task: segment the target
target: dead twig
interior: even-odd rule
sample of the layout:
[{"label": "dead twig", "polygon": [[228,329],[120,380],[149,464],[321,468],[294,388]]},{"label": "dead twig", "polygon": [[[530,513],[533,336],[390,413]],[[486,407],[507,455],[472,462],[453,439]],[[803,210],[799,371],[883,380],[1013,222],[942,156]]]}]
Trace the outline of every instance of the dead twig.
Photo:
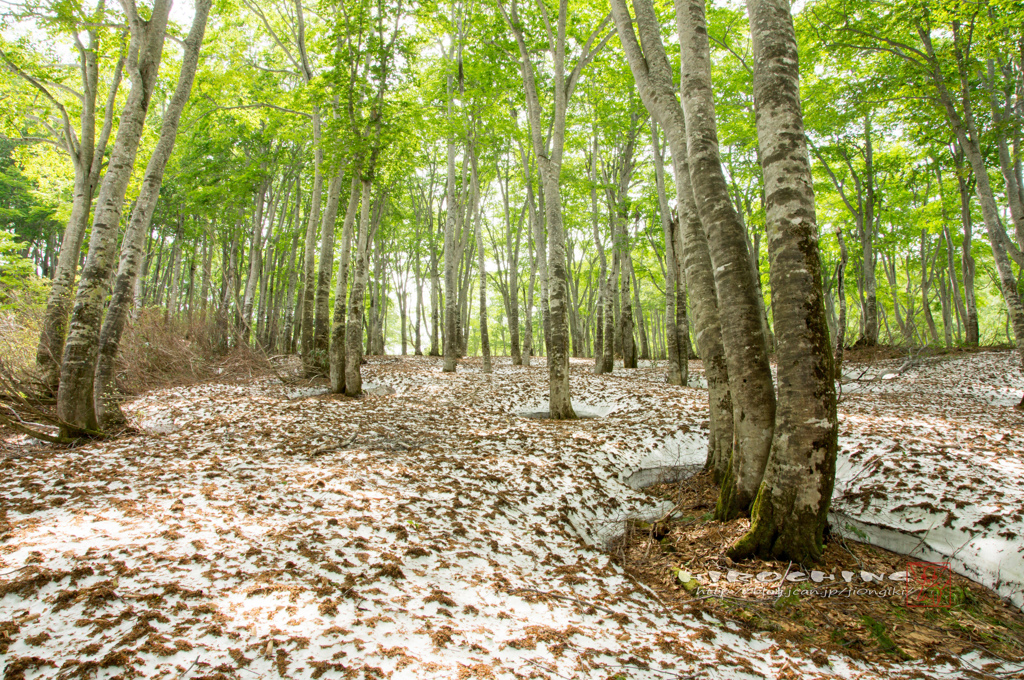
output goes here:
[{"label": "dead twig", "polygon": [[176,680],[180,680],[182,678],[194,668],[198,662],[199,658],[199,654],[190,666],[179,674],[176,678]]},{"label": "dead twig", "polygon": [[549,597],[574,602],[584,607],[589,607],[614,615],[619,613],[610,609],[583,601],[576,597],[567,596],[529,588],[519,588],[512,591],[512,593],[525,592],[530,592]]},{"label": "dead twig", "polygon": [[0,572],[0,576],[5,576],[11,574],[30,568],[35,565],[27,565],[8,571],[4,572]]},{"label": "dead twig", "polygon": [[684,675],[668,671],[650,668],[644,668],[640,666],[632,664],[626,664],[622,665],[614,664],[601,664],[596,667],[603,668],[627,668],[636,669],[677,678],[684,680],[690,680],[697,677],[694,674]]}]

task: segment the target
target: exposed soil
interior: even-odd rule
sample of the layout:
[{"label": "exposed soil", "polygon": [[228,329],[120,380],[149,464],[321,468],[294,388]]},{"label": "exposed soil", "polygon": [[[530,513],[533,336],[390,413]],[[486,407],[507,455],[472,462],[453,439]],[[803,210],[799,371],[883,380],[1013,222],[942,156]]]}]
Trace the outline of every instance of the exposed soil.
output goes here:
[{"label": "exposed soil", "polygon": [[[907,575],[908,581],[893,581],[887,576],[908,571],[912,559],[834,534],[827,535],[823,563],[805,566],[783,562],[752,560],[737,564],[724,555],[727,548],[750,527],[747,518],[722,523],[711,519],[719,490],[706,472],[684,481],[648,487],[647,492],[676,504],[670,518],[651,523],[634,522],[613,549],[615,560],[631,574],[652,588],[670,608],[692,614],[698,610],[741,625],[745,631],[769,633],[782,645],[807,645],[872,663],[925,658],[953,663],[970,650],[1016,662],[1024,662],[1024,614],[991,591],[951,572],[939,572],[939,584],[921,592],[915,572]],[[885,575],[885,581],[864,583],[860,572]],[[782,575],[794,575],[794,581],[779,587]],[[810,579],[812,570],[822,573],[820,584]],[[754,577],[742,582],[737,573]],[[764,584],[757,581],[760,573],[766,574]],[[845,583],[842,572],[848,573],[851,583]]]}]

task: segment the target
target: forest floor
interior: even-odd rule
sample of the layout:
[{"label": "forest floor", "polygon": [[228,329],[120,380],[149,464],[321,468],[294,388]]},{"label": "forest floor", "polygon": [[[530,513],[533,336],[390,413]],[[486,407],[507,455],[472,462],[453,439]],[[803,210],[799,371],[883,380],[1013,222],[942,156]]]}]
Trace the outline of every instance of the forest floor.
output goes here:
[{"label": "forest floor", "polygon": [[[125,404],[134,428],[117,438],[64,449],[7,435],[0,451],[0,665],[4,680],[58,677],[233,678],[380,677],[435,678],[1008,678],[1021,672],[1024,493],[1024,415],[1013,409],[1023,388],[1010,353],[993,352],[934,357],[907,366],[900,358],[850,365],[842,403],[840,452],[831,539],[822,572],[838,580],[879,573],[888,588],[910,560],[947,561],[953,569],[997,590],[1003,599],[955,576],[948,606],[915,612],[896,594],[839,596],[824,601],[803,591],[767,595],[745,581],[758,572],[810,573],[799,565],[727,564],[721,550],[744,525],[711,523],[706,516],[715,491],[701,475],[674,485],[663,482],[695,473],[705,458],[706,392],[665,385],[662,366],[593,377],[589,362],[572,362],[572,390],[581,421],[559,422],[527,417],[545,406],[547,369],[514,367],[500,358],[490,376],[472,359],[446,375],[432,358],[370,358],[362,374],[375,395],[354,400],[325,394],[321,385],[284,384],[275,377],[157,390]],[[909,559],[850,542],[855,538],[912,555]],[[700,362],[691,363],[691,384],[700,385]]]}]

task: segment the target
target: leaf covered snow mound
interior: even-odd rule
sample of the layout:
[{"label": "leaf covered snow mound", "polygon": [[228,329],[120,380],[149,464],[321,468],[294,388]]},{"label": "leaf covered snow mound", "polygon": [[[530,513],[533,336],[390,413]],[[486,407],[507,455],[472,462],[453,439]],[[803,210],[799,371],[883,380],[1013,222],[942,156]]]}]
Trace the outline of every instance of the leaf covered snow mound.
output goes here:
[{"label": "leaf covered snow mound", "polygon": [[841,402],[840,449],[831,518],[833,527],[854,537],[925,561],[948,562],[953,570],[998,592],[1019,608],[1024,608],[1024,415],[1013,407],[1021,401],[1022,388],[1016,352],[988,352],[930,359],[896,376],[901,361],[883,362],[869,369],[878,380],[857,381]]},{"label": "leaf covered snow mound", "polygon": [[[513,367],[499,360],[494,375],[482,375],[470,361],[449,375],[432,359],[370,359],[364,379],[396,390],[356,401],[312,393],[299,395],[272,379],[242,385],[212,384],[151,393],[126,406],[144,433],[69,450],[48,449],[4,459],[0,490],[0,671],[5,677],[284,678],[351,677],[442,678],[482,677],[645,678],[844,677],[848,678],[961,677],[964,669],[916,663],[873,668],[743,632],[734,624],[668,612],[651,592],[627,577],[600,548],[628,516],[651,517],[664,509],[626,482],[639,471],[700,465],[706,440],[706,392],[667,386],[655,367],[594,378],[585,364],[573,364],[573,399],[604,416],[563,424],[518,416],[546,394],[546,369]],[[980,435],[993,459],[1008,443],[958,424],[954,433],[932,435],[937,442],[959,436],[972,448]],[[899,479],[931,489],[928,468],[902,467]],[[848,500],[888,463],[884,461],[843,486]],[[871,522],[879,502],[872,496],[860,518]],[[994,483],[987,477],[971,493],[993,493]],[[860,432],[862,415],[849,415],[845,427]],[[1020,465],[1019,446],[1013,456],[998,465]],[[878,443],[862,435],[869,456]]]}]

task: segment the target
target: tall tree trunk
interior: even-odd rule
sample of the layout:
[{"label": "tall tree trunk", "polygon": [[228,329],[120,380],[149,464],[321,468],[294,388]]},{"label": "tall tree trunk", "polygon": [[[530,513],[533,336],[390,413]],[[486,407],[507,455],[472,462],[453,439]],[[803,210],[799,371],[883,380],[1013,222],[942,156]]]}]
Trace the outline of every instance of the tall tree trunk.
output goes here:
[{"label": "tall tree trunk", "polygon": [[[936,268],[933,263],[931,274],[929,273],[927,248],[928,244],[928,235],[927,228],[923,228],[921,232],[920,239],[921,277],[921,291],[923,307],[923,311],[933,342],[938,343],[938,335],[936,325],[932,313],[930,305],[930,284]],[[931,259],[936,260],[937,255]]]},{"label": "tall tree trunk", "polygon": [[[934,51],[929,30],[919,26],[918,30],[933,70],[931,75],[939,96],[939,100],[946,112],[948,121],[973,170],[975,181],[975,192],[982,210],[983,219],[989,238],[1001,291],[1008,311],[1008,320],[1012,328],[1020,360],[1020,367],[1024,372],[1024,308],[1007,250],[1008,238],[1000,220],[984,157],[980,148],[979,136],[969,94],[961,98],[964,109],[962,118],[955,107]],[[968,93],[968,75],[961,73],[962,91]],[[1024,246],[1024,233],[1018,233],[1019,245]]]},{"label": "tall tree trunk", "polygon": [[865,197],[861,228],[861,263],[865,294],[863,316],[864,331],[861,344],[870,347],[877,345],[879,332],[878,319],[876,266],[877,262],[874,246],[875,212],[876,208],[875,200],[873,150],[871,120],[869,113],[864,120],[865,150]]},{"label": "tall tree trunk", "polygon": [[471,163],[471,214],[474,224],[474,230],[477,249],[477,259],[479,282],[479,307],[482,365],[482,372],[487,373],[492,373],[492,362],[487,320],[487,298],[486,294],[487,282],[485,263],[485,252],[482,232],[480,202],[480,191],[475,148],[470,147],[467,151],[470,155]]},{"label": "tall tree trunk", "polygon": [[597,172],[598,144],[598,136],[595,130],[592,142],[590,173],[591,216],[593,236],[598,253],[600,265],[597,286],[598,290],[597,303],[598,310],[596,331],[595,329],[594,374],[604,374],[608,369],[605,356],[604,340],[605,334],[605,326],[606,280],[608,276],[607,259],[599,227],[599,215],[597,193],[597,187],[599,180]]},{"label": "tall tree trunk", "polygon": [[630,260],[630,268],[633,285],[634,307],[636,314],[639,339],[641,348],[639,358],[643,360],[650,360],[652,355],[640,297],[639,283]]},{"label": "tall tree trunk", "polygon": [[249,265],[243,294],[241,316],[241,333],[242,343],[248,345],[250,341],[252,322],[252,317],[256,291],[262,266],[263,234],[264,211],[266,200],[266,195],[270,187],[270,178],[266,177],[263,182],[258,193],[253,223],[249,254]]},{"label": "tall tree trunk", "polygon": [[302,205],[301,174],[296,178],[296,201],[292,216],[292,225],[293,233],[290,257],[288,285],[285,304],[285,317],[283,335],[285,342],[284,353],[291,353],[294,349],[292,338],[294,334],[295,320],[297,311],[296,292],[300,270],[296,266],[296,257],[299,246],[299,242]]},{"label": "tall tree trunk", "polygon": [[[82,105],[78,149],[69,149],[74,165],[75,177],[71,212],[62,238],[60,250],[53,273],[36,353],[36,363],[44,391],[56,395],[59,383],[64,345],[73,298],[76,271],[80,258],[94,194],[103,165],[104,155],[111,131],[116,96],[122,79],[124,59],[119,59],[116,65],[105,106],[103,123],[98,140],[95,133],[98,80],[97,27],[87,30],[90,46],[79,48],[83,79]],[[74,135],[66,134],[70,142]]]},{"label": "tall tree trunk", "polygon": [[315,302],[314,321],[314,337],[313,341],[316,359],[321,370],[329,368],[329,349],[332,331],[329,302],[330,288],[334,265],[334,256],[335,225],[345,172],[343,166],[332,179],[328,191],[328,195],[322,219],[320,253]]},{"label": "tall tree trunk", "polygon": [[686,123],[691,180],[697,209],[707,234],[715,281],[734,418],[734,438],[730,472],[723,481],[716,516],[721,521],[748,513],[759,488],[771,446],[775,415],[775,395],[754,283],[750,275],[746,231],[732,205],[720,161],[711,80],[710,50],[705,19],[704,0],[676,0],[676,14],[684,73],[681,84],[683,109]]},{"label": "tall tree trunk", "polygon": [[238,242],[226,233],[225,238],[230,240],[230,249],[226,244],[222,252],[222,289],[217,314],[217,327],[218,343],[220,351],[226,351],[229,345],[229,316],[232,297],[232,288],[231,281],[234,277],[237,266],[237,258]]},{"label": "tall tree trunk", "polygon": [[[457,215],[460,209],[456,195],[456,178],[455,161],[456,147],[454,135],[449,133],[447,149],[447,176],[445,205],[446,209],[446,217],[444,235],[445,325],[443,337],[444,366],[443,372],[455,372],[459,353],[458,325],[459,315],[457,283],[458,250],[456,240],[459,236],[457,232]],[[448,115],[452,118],[452,75],[448,75]]]},{"label": "tall tree trunk", "polygon": [[360,364],[363,358],[362,347],[362,326],[365,290],[367,273],[367,261],[370,242],[370,232],[372,228],[370,221],[370,204],[372,179],[363,176],[361,180],[361,205],[359,230],[356,249],[356,257],[352,287],[348,305],[348,318],[346,323],[345,374],[344,389],[346,395],[352,397],[359,396],[362,391]]},{"label": "tall tree trunk", "polygon": [[171,258],[169,290],[167,305],[165,308],[164,321],[167,322],[176,314],[176,310],[180,284],[183,230],[183,217],[180,212],[178,215],[178,227],[174,236],[174,243]]},{"label": "tall tree trunk", "polygon": [[[717,483],[723,478],[731,460],[733,441],[733,414],[716,291],[707,240],[697,212],[691,184],[684,114],[674,90],[672,71],[661,40],[661,28],[651,0],[634,0],[634,9],[643,47],[638,43],[624,0],[611,0],[612,11],[620,38],[644,104],[665,131],[671,151],[675,179],[681,239],[677,253],[684,265],[687,292],[692,296],[695,334],[709,389],[710,430],[707,466]],[[677,303],[677,317],[686,306]]]},{"label": "tall tree trunk", "polygon": [[623,353],[623,368],[637,369],[637,355],[634,334],[634,317],[632,305],[630,288],[631,280],[631,271],[629,253],[629,238],[627,225],[623,223],[620,228],[620,238],[624,241],[620,255],[621,262],[620,295],[621,304],[620,323],[620,331]]},{"label": "tall tree trunk", "polygon": [[[214,236],[215,232],[214,223],[212,219],[207,225],[204,242],[205,246],[202,281],[200,296],[201,321],[205,325],[207,318],[207,311],[209,303],[210,287],[212,276],[212,272],[213,252],[215,244]],[[136,307],[138,303],[138,284],[142,277],[137,275],[136,280]],[[125,247],[122,244],[122,253]]]},{"label": "tall tree trunk", "polygon": [[1020,184],[1016,175],[1007,140],[1007,128],[1012,129],[1012,98],[1007,95],[1005,107],[998,101],[994,60],[990,58],[986,60],[987,72],[987,84],[993,127],[993,133],[998,153],[1000,168],[1004,181],[1005,196],[1018,245],[1024,248],[1024,188]]},{"label": "tall tree trunk", "polygon": [[967,346],[977,346],[980,341],[979,321],[974,282],[975,282],[976,266],[972,252],[973,228],[973,219],[971,213],[970,187],[963,163],[963,156],[959,149],[954,154],[954,159],[957,165],[958,191],[959,190],[963,236],[961,248],[961,265],[964,288],[964,295],[966,310],[965,330],[966,342]]},{"label": "tall tree trunk", "polygon": [[672,385],[685,385],[688,378],[688,360],[686,346],[682,342],[680,329],[676,322],[676,307],[677,287],[681,288],[683,275],[677,254],[675,232],[677,228],[669,207],[665,187],[664,164],[657,131],[657,124],[652,117],[651,124],[652,150],[654,158],[656,186],[658,194],[659,210],[665,245],[665,296],[666,300],[665,323],[666,352],[668,363],[667,382]]},{"label": "tall tree trunk", "polygon": [[94,406],[93,387],[104,304],[116,256],[117,237],[127,187],[130,180],[159,68],[167,26],[170,0],[156,0],[148,21],[143,19],[133,9],[129,14],[133,60],[127,65],[133,86],[120,116],[117,134],[97,200],[91,232],[89,250],[79,284],[61,364],[61,374],[57,402],[58,417],[63,421],[62,436],[68,437],[86,431],[97,431],[98,425]]},{"label": "tall tree trunk", "polygon": [[513,229],[509,205],[508,175],[506,175],[503,197],[506,220],[506,247],[508,255],[508,294],[510,298],[508,308],[508,320],[510,340],[510,352],[513,366],[522,365],[522,354],[520,338],[519,317],[519,252],[521,240],[522,212],[520,214],[520,221],[517,227]]},{"label": "tall tree trunk", "polygon": [[[531,364],[531,359],[534,353],[533,332],[533,309],[535,293],[535,286],[537,271],[537,262],[535,257],[530,257],[530,270],[525,299],[525,316],[523,350],[522,349],[523,366],[528,368]],[[531,255],[533,250],[532,228],[534,217],[531,209],[529,213],[528,245]]]},{"label": "tall tree trunk", "polygon": [[429,226],[431,235],[430,244],[431,251],[430,256],[431,304],[430,347],[429,356],[440,356],[441,352],[439,346],[440,314],[440,280],[435,232],[432,225]]},{"label": "tall tree trunk", "polygon": [[[198,0],[192,26],[185,40],[181,68],[175,90],[164,112],[158,142],[148,162],[141,189],[122,242],[120,260],[107,313],[100,330],[96,369],[94,375],[94,408],[98,423],[104,427],[124,419],[119,406],[112,398],[114,366],[122,333],[133,305],[133,298],[145,236],[149,232],[152,216],[158,197],[165,167],[173,149],[182,112],[191,92],[198,63],[199,52],[212,2],[208,0]],[[204,281],[208,279],[210,256],[206,255]],[[207,252],[212,252],[212,241]]]},{"label": "tall tree trunk", "polygon": [[314,274],[315,266],[315,253],[317,225],[320,220],[323,182],[322,168],[323,160],[323,152],[321,146],[321,121],[318,107],[313,107],[314,178],[304,244],[303,289],[300,326],[301,340],[301,351],[304,373],[308,376],[314,375],[318,372],[314,343],[315,293],[317,282]]},{"label": "tall tree trunk", "polygon": [[844,237],[841,226],[836,226],[836,233],[840,249],[840,261],[837,268],[837,294],[839,311],[836,336],[834,342],[834,378],[841,383],[842,379],[842,369],[845,347],[845,338],[847,319],[847,305],[845,291],[845,272],[848,260],[848,254]]},{"label": "tall tree trunk", "polygon": [[809,564],[822,559],[823,535],[834,484],[838,428],[832,355],[824,307],[812,179],[800,106],[797,44],[788,0],[748,0],[754,63],[753,81],[758,139],[764,173],[771,291],[777,341],[779,396],[770,458],[751,515],[751,528],[728,552],[734,558],[755,554],[765,558]]},{"label": "tall tree trunk", "polygon": [[[141,267],[141,272],[136,279],[134,295],[134,304],[132,312],[132,320],[137,319],[139,314],[146,303],[146,294],[147,290],[146,281],[148,277],[152,258],[152,252],[154,239],[153,232],[158,230],[151,228],[148,236],[146,239],[146,250]],[[212,254],[215,247],[212,222],[207,237],[209,245],[207,256],[212,261]]]},{"label": "tall tree trunk", "polygon": [[614,371],[615,344],[616,334],[614,299],[613,291],[617,274],[613,256],[613,261],[602,284],[604,289],[603,321],[604,325],[602,355],[603,373],[610,373]]},{"label": "tall tree trunk", "polygon": [[348,273],[351,251],[352,234],[356,215],[359,206],[361,190],[360,169],[358,164],[353,168],[349,199],[343,223],[341,252],[336,285],[330,345],[330,378],[332,392],[343,393],[345,389],[346,363],[346,344],[347,333],[346,328]]}]

